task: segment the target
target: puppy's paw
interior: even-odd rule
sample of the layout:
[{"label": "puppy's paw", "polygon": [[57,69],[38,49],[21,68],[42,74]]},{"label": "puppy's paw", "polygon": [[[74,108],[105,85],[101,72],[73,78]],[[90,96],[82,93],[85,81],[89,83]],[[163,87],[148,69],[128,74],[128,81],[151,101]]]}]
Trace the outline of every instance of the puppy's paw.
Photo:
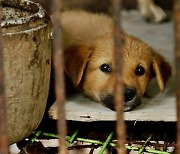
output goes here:
[{"label": "puppy's paw", "polygon": [[160,23],[166,21],[168,19],[166,13],[162,10],[163,9],[158,6],[154,4],[155,5],[151,5],[149,11],[150,11],[150,15],[152,16],[149,17],[150,21],[157,23]]},{"label": "puppy's paw", "polygon": [[162,8],[158,6],[151,0],[140,0],[138,1],[139,3],[139,8],[140,12],[145,19],[147,21],[156,23],[160,23],[168,20],[168,16],[167,15],[163,10]]},{"label": "puppy's paw", "polygon": [[58,118],[58,112],[57,103],[55,102],[49,110],[48,113],[49,113],[49,117],[54,120],[57,120]]}]

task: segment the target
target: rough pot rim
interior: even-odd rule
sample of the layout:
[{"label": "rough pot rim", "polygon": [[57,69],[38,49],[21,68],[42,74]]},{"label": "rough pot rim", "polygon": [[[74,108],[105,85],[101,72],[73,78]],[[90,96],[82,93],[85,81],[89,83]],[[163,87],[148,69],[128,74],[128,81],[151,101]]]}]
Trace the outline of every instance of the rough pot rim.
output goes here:
[{"label": "rough pot rim", "polygon": [[[2,5],[6,5],[12,7],[18,7],[30,12],[34,13],[28,16],[18,18],[14,19],[10,19],[4,20],[1,21],[1,27],[3,28],[11,26],[16,26],[21,25],[27,23],[33,19],[37,18],[39,19],[44,18],[46,14],[45,11],[39,3],[36,3],[32,1],[28,0],[2,0]],[[33,10],[29,8],[34,8],[34,10]]]}]

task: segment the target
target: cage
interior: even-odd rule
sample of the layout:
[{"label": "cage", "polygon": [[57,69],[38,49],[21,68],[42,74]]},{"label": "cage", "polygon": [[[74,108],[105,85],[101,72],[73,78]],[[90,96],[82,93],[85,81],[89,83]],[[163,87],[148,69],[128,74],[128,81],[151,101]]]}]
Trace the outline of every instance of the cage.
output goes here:
[{"label": "cage", "polygon": [[[51,4],[53,8],[51,12],[49,8],[50,6],[48,2],[38,1],[50,12],[53,14],[53,34],[54,54],[53,61],[55,70],[56,86],[55,84],[56,94],[56,106],[52,106],[49,112],[50,117],[55,120],[50,121],[44,120],[46,125],[51,125],[47,130],[55,131],[57,133],[51,126],[56,125],[56,120],[58,120],[57,124],[59,136],[55,134],[47,132],[43,130],[38,130],[29,137],[30,142],[34,142],[37,137],[42,138],[59,138],[59,150],[57,144],[55,148],[41,148],[42,153],[53,153],[53,151],[61,153],[65,153],[74,151],[77,153],[94,153],[98,150],[99,153],[112,152],[125,153],[125,151],[131,153],[146,153],[179,153],[179,138],[178,134],[179,130],[179,105],[178,92],[179,87],[178,83],[179,75],[179,60],[178,56],[179,46],[179,11],[180,3],[178,0],[174,2],[174,24],[173,21],[161,24],[146,23],[136,11],[122,11],[120,3],[120,0],[108,1],[89,1],[85,2],[79,1],[63,1],[53,0]],[[110,110],[102,105],[91,100],[79,94],[68,97],[65,102],[65,96],[63,70],[59,69],[63,67],[63,63],[62,48],[60,43],[61,37],[61,32],[59,28],[61,10],[69,8],[71,9],[75,7],[89,9],[94,12],[95,11],[109,13],[114,17],[114,27],[115,31],[119,31],[122,27],[131,34],[141,39],[157,50],[164,56],[171,65],[173,69],[173,74],[163,94],[160,94],[156,79],[152,81],[147,89],[147,96],[143,100],[142,104],[133,111],[123,113],[122,96],[117,93],[116,99],[118,106],[115,111]],[[117,57],[120,53],[119,44],[121,44],[121,38],[115,35],[115,40],[117,48]],[[121,81],[117,81],[116,88],[121,91],[122,85]],[[8,145],[5,145],[2,150],[6,149],[4,153],[8,153]],[[117,75],[121,75],[121,68],[119,68],[119,73],[117,69]],[[175,47],[175,59],[172,53]],[[36,147],[42,147],[38,142]],[[7,138],[7,134],[5,130],[5,138]],[[6,123],[3,117],[2,122]],[[3,113],[5,109],[1,108]],[[118,57],[117,63],[120,62]],[[174,37],[176,41],[172,41]],[[174,58],[176,62],[174,66]],[[6,126],[4,123],[0,125]],[[3,137],[1,141],[5,141]],[[29,149],[32,150],[34,146]],[[174,32],[173,29],[173,23],[174,25]],[[94,11],[94,5],[96,8]]]}]

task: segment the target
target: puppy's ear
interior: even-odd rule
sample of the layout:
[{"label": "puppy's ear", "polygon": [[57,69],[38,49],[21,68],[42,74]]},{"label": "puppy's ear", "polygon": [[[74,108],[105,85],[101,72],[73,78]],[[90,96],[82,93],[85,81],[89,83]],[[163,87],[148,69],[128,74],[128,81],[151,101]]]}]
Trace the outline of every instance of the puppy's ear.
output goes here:
[{"label": "puppy's ear", "polygon": [[92,51],[92,49],[85,46],[74,46],[70,48],[69,48],[64,51],[64,57],[65,67],[65,71],[70,78],[76,88],[79,85],[83,75],[85,69],[91,55]]},{"label": "puppy's ear", "polygon": [[163,57],[159,54],[153,51],[152,52],[152,57],[153,55],[152,63],[152,67],[153,69],[151,73],[151,77],[154,78],[152,77],[157,77],[158,84],[161,91],[164,91],[166,82],[167,82],[171,75],[171,67],[168,62],[165,61]]}]

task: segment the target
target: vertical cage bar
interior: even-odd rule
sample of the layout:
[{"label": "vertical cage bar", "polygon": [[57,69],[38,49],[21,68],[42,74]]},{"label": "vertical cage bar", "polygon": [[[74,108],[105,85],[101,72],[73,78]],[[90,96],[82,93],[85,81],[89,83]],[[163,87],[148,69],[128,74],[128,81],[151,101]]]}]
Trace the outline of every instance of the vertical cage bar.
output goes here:
[{"label": "vertical cage bar", "polygon": [[124,117],[123,112],[124,100],[123,96],[124,92],[124,87],[122,79],[122,68],[121,49],[122,45],[121,30],[121,0],[113,0],[113,6],[114,24],[114,37],[115,53],[116,71],[116,75],[115,94],[115,105],[117,117],[116,127],[116,131],[118,142],[118,146],[117,148],[118,154],[124,154],[125,152],[125,146],[124,148],[125,142],[125,137],[126,135]]},{"label": "vertical cage bar", "polygon": [[176,153],[179,154],[180,152],[180,81],[179,83],[180,77],[180,0],[175,0],[174,3],[175,1],[174,8],[174,26],[175,42],[175,70],[176,72],[175,77],[176,93],[176,97],[177,113],[177,145],[176,149],[177,147]]},{"label": "vertical cage bar", "polygon": [[[0,28],[0,154],[2,153],[3,154],[8,154],[8,140],[7,123],[6,111],[5,98],[5,91],[4,80],[3,63],[2,42],[2,34],[1,25]],[[1,24],[2,14],[2,7],[1,0],[0,1],[0,22]]]},{"label": "vertical cage bar", "polygon": [[60,16],[62,1],[60,0],[53,0],[52,6],[53,16],[53,51],[54,49],[53,56],[53,63],[55,71],[55,83],[56,99],[58,110],[58,121],[57,125],[59,136],[59,154],[65,154],[67,153],[66,144],[66,129],[65,110],[65,86],[64,82],[63,57],[63,52],[61,38],[60,20]]}]

